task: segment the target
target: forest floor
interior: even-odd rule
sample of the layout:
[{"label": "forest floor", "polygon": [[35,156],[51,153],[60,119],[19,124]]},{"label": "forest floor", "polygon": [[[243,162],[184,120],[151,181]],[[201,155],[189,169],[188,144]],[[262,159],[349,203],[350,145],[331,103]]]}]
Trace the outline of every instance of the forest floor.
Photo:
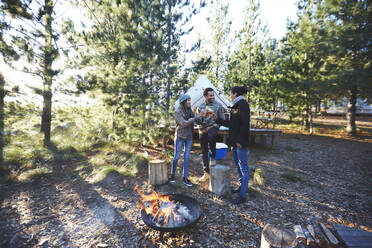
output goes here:
[{"label": "forest floor", "polygon": [[[354,138],[338,133],[315,135],[310,136],[301,131],[283,128],[283,134],[273,149],[264,149],[253,147],[249,149],[249,166],[262,169],[264,173],[264,185],[253,184],[251,179],[247,203],[235,206],[231,204],[228,198],[220,198],[207,191],[205,185],[198,185],[196,179],[202,175],[202,167],[200,151],[196,141],[191,154],[190,169],[190,177],[195,186],[185,187],[181,182],[181,170],[177,171],[177,183],[164,185],[155,189],[164,193],[184,193],[198,200],[202,210],[202,217],[193,228],[173,233],[165,233],[163,242],[159,238],[159,233],[146,226],[141,219],[137,204],[139,196],[133,189],[137,185],[147,192],[153,189],[147,182],[147,170],[145,165],[134,177],[124,176],[114,172],[110,173],[100,183],[91,183],[89,169],[85,166],[91,157],[100,152],[98,148],[80,157],[54,164],[52,174],[23,183],[0,184],[0,247],[259,247],[262,228],[266,223],[277,224],[290,229],[297,224],[305,224],[309,219],[318,218],[325,222],[342,224],[372,232],[372,133],[366,133]],[[230,154],[218,163],[231,167],[232,185],[237,186],[236,172]],[[151,157],[166,156],[162,148],[146,148],[139,148],[139,152],[145,152]],[[372,122],[366,120],[367,129],[372,127]]]}]

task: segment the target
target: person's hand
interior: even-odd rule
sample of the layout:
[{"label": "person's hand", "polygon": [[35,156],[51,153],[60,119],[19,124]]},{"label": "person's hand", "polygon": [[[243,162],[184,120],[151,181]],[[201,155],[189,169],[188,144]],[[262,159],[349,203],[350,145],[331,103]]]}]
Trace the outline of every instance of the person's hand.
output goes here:
[{"label": "person's hand", "polygon": [[198,107],[194,107],[193,112],[195,115],[197,113],[198,109]]},{"label": "person's hand", "polygon": [[237,144],[236,142],[237,147],[242,148],[242,145],[241,144],[237,142]]},{"label": "person's hand", "polygon": [[207,116],[207,112],[206,111],[202,111],[200,114],[201,117],[206,117]]},{"label": "person's hand", "polygon": [[207,132],[205,133],[210,132],[208,131],[212,129],[212,126],[208,127],[207,127],[204,132]]}]

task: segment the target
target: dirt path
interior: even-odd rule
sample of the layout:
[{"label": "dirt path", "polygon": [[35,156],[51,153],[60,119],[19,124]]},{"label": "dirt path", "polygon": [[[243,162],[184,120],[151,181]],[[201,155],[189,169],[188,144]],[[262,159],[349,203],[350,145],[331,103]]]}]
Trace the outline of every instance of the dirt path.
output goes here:
[{"label": "dirt path", "polygon": [[[166,185],[156,189],[163,192],[188,194],[198,200],[203,212],[203,216],[194,228],[174,234],[166,233],[162,244],[159,240],[159,233],[148,228],[142,221],[136,206],[138,195],[133,191],[134,185],[146,185],[146,173],[139,174],[136,178],[127,178],[114,174],[109,175],[102,183],[94,185],[88,183],[87,178],[76,173],[76,168],[87,161],[73,161],[69,164],[56,165],[57,174],[24,184],[0,185],[0,247],[7,247],[181,247],[185,246],[202,247],[259,247],[262,228],[266,223],[278,224],[290,228],[294,225],[306,223],[307,219],[315,217],[367,230],[372,232],[372,192],[372,137],[361,140],[341,139],[323,136],[310,136],[299,134],[284,134],[273,151],[254,148],[250,149],[249,165],[264,169],[265,179],[265,186],[252,185],[252,193],[247,203],[237,206],[231,205],[227,199],[219,198],[208,192],[199,184],[187,189],[179,182],[173,185]],[[202,175],[201,157],[196,147],[191,155],[190,176],[195,178]],[[235,187],[237,179],[230,155],[220,163],[231,166]]]}]

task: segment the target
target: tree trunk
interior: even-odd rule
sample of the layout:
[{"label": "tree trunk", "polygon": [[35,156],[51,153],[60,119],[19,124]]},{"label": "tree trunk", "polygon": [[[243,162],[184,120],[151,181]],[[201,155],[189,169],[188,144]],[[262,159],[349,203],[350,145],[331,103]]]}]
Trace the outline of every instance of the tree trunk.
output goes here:
[{"label": "tree trunk", "polygon": [[214,193],[220,196],[225,195],[231,194],[230,183],[230,167],[221,165],[211,166],[210,171],[209,190]]},{"label": "tree trunk", "polygon": [[355,136],[356,134],[356,122],[355,124],[356,116],[356,108],[357,92],[357,88],[358,87],[354,86],[349,89],[348,101],[347,106],[347,115],[346,113],[347,121],[347,128],[346,128],[348,135],[350,135]]},{"label": "tree trunk", "polygon": [[45,14],[44,18],[45,26],[45,33],[44,62],[44,71],[43,94],[43,110],[41,124],[41,130],[44,134],[44,147],[50,144],[51,121],[52,113],[51,115],[52,109],[52,85],[53,75],[52,64],[53,60],[52,33],[52,20],[53,4],[52,0],[45,0]]},{"label": "tree trunk", "polygon": [[319,112],[320,112],[320,107],[319,107],[320,105],[320,101],[316,101],[315,106],[315,111],[314,116],[317,117]]},{"label": "tree trunk", "polygon": [[112,131],[114,132],[116,128],[116,126],[115,117],[118,112],[118,109],[117,104],[112,111]]},{"label": "tree trunk", "polygon": [[168,40],[168,46],[167,50],[168,54],[167,65],[167,72],[168,76],[167,81],[167,86],[166,90],[167,94],[166,99],[166,109],[167,113],[166,114],[168,118],[168,114],[170,107],[170,91],[171,77],[170,73],[171,73],[170,67],[171,61],[171,45],[172,31],[171,27],[172,7],[171,2],[168,1],[168,21],[167,19],[168,27],[168,34],[167,32]]},{"label": "tree trunk", "polygon": [[161,185],[167,182],[168,180],[168,168],[167,164],[165,160],[150,160],[148,164],[148,168],[149,184],[154,185]]},{"label": "tree trunk", "polygon": [[2,74],[0,72],[0,169],[4,168],[3,167],[3,149],[5,144],[4,143],[4,103],[5,93],[4,88],[5,84],[5,80]]},{"label": "tree trunk", "polygon": [[303,123],[305,130],[309,130],[310,123],[309,122],[309,106],[310,105],[306,104],[305,112],[305,116],[303,116]]},{"label": "tree trunk", "polygon": [[308,113],[309,130],[309,131],[312,136],[313,134],[313,121],[312,110],[312,106],[310,105]]}]

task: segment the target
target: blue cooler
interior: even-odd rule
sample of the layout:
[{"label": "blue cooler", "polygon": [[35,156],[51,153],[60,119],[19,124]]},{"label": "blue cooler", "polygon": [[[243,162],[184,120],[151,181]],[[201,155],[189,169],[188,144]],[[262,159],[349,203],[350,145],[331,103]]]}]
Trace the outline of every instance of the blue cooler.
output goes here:
[{"label": "blue cooler", "polygon": [[222,143],[216,143],[216,158],[214,159],[219,160],[220,160],[224,158],[225,157],[227,153],[228,147],[226,144]]}]

